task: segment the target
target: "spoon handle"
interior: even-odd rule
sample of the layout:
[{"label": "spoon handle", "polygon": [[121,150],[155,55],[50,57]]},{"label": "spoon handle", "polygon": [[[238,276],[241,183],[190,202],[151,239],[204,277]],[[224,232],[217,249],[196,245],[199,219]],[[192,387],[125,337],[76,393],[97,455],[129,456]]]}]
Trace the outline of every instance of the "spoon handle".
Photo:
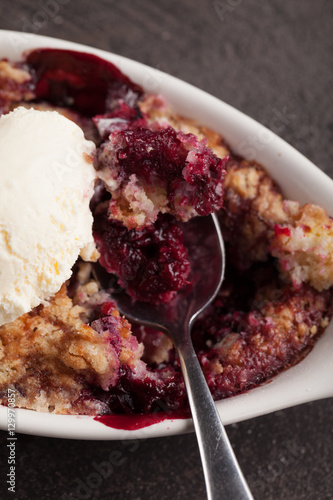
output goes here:
[{"label": "spoon handle", "polygon": [[189,336],[185,339],[182,333],[183,342],[177,348],[184,378],[197,437],[204,474],[208,500],[254,500],[239,466],[209,390]]}]

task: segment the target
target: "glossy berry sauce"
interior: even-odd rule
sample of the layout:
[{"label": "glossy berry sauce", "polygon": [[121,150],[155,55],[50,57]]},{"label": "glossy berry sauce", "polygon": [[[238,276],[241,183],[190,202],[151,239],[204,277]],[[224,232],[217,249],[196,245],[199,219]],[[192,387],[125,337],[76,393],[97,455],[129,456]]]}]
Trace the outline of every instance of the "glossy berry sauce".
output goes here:
[{"label": "glossy berry sauce", "polygon": [[94,420],[100,422],[109,427],[117,429],[133,431],[148,427],[155,424],[160,423],[168,419],[172,420],[177,419],[185,419],[190,418],[191,415],[189,409],[179,412],[172,412],[174,413],[160,411],[146,414],[142,415],[135,414],[129,415],[106,415],[94,417]]},{"label": "glossy berry sauce", "polygon": [[26,61],[33,74],[35,83],[34,90],[37,100],[44,100],[57,106],[64,106],[90,117],[110,111],[118,105],[119,100],[133,104],[143,92],[140,86],[135,84],[114,65],[92,54],[56,49],[37,49],[28,54]]}]

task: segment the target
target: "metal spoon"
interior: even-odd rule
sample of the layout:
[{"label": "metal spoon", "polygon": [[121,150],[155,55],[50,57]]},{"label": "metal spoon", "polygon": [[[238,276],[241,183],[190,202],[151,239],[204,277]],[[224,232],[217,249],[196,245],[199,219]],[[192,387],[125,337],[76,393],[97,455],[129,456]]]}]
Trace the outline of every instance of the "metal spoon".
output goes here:
[{"label": "metal spoon", "polygon": [[143,324],[165,332],[172,340],[177,350],[184,378],[201,456],[208,500],[240,500],[253,498],[241,471],[214,403],[192,345],[190,333],[194,320],[215,297],[223,279],[225,264],[224,245],[217,218],[213,215],[205,217],[196,217],[184,225],[184,236],[191,263],[193,285],[184,288],[172,302],[157,306],[141,302],[134,302],[126,293],[122,292],[114,297],[120,311],[131,321]]}]

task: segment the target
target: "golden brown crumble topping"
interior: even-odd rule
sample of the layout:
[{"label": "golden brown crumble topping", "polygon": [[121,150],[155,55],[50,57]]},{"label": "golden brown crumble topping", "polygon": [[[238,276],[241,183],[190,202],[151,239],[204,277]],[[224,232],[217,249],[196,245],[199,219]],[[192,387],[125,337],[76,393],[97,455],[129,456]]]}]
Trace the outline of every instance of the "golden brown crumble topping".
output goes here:
[{"label": "golden brown crumble topping", "polygon": [[6,60],[0,60],[0,105],[2,100],[6,105],[6,110],[10,110],[10,102],[15,102],[23,100],[28,100],[34,98],[34,93],[28,89],[26,84],[31,80],[31,76],[29,72]]},{"label": "golden brown crumble topping", "polygon": [[[90,384],[99,386],[106,390],[115,383],[119,362],[109,344],[107,335],[96,331],[82,321],[81,316],[85,310],[78,305],[74,305],[66,293],[66,287],[64,286],[46,306],[40,306],[29,313],[22,316],[13,322],[0,327],[0,391],[2,402],[6,401],[7,387],[15,387],[17,391],[16,405],[41,411],[53,411],[57,413],[71,413],[96,414],[102,410],[102,405],[96,400],[79,400],[80,393]],[[125,340],[130,336],[130,327],[126,319],[121,319],[120,337]],[[135,352],[129,353],[126,345],[121,356],[123,363],[131,363]],[[119,317],[119,311],[113,310],[112,315]]]},{"label": "golden brown crumble topping", "polygon": [[233,249],[231,253],[239,266],[246,268],[254,261],[265,261],[268,255],[270,240],[274,233],[274,225],[285,221],[287,216],[283,209],[283,196],[274,182],[260,165],[245,161],[237,162],[231,159],[228,163],[224,187],[224,211],[221,212],[220,219],[225,239],[229,242]]},{"label": "golden brown crumble topping", "polygon": [[284,204],[284,210],[286,214],[286,220],[284,224],[280,225],[276,228],[274,237],[272,243],[272,255],[278,258],[282,273],[288,278],[289,276],[296,286],[304,282],[310,282],[313,287],[320,291],[327,289],[332,286],[333,278],[333,221],[327,214],[323,208],[312,204],[307,204],[300,208],[299,203],[286,201]]}]

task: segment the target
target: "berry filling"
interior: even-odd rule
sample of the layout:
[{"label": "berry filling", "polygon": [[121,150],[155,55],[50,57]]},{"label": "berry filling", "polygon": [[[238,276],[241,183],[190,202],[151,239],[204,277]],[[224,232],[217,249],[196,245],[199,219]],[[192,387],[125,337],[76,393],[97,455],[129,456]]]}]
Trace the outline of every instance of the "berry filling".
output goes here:
[{"label": "berry filling", "polygon": [[[163,212],[168,211],[184,222],[195,215],[206,215],[223,207],[223,198],[224,162],[213,154],[211,149],[207,148],[204,140],[200,141],[192,134],[186,134],[179,132],[170,127],[153,130],[149,128],[132,126],[128,129],[111,132],[108,141],[104,142],[98,150],[95,160],[96,170],[104,172],[100,176],[106,181],[107,187],[114,196],[109,207],[113,217],[117,218],[117,209],[126,197],[126,190],[129,185],[129,181],[135,183],[132,194],[134,189],[144,188],[146,195],[152,199],[156,198],[159,194],[165,198],[158,209]],[[149,222],[153,222],[157,219],[155,213]],[[126,225],[130,226],[130,221],[123,221]],[[131,201],[127,195],[127,202]]]},{"label": "berry filling", "polygon": [[187,279],[190,271],[190,264],[187,256],[187,252],[183,244],[183,233],[176,221],[170,215],[160,215],[156,223],[141,230],[128,229],[120,223],[110,220],[104,215],[95,216],[94,231],[94,237],[101,255],[100,262],[108,272],[118,275],[119,285],[126,289],[127,293],[136,300],[158,303],[171,300],[175,293],[188,283]]},{"label": "berry filling", "polygon": [[141,87],[135,84],[127,77],[113,64],[91,54],[53,49],[37,49],[28,54],[26,61],[30,67],[34,77],[35,85],[34,91],[37,99],[46,101],[57,106],[64,106],[75,110],[84,115],[91,116],[110,111],[118,105],[119,100],[131,104],[135,103],[138,98],[142,93]]},{"label": "berry filling", "polygon": [[111,133],[123,130],[133,129],[139,127],[148,127],[148,118],[141,112],[140,108],[136,105],[131,106],[127,103],[121,100],[120,100],[117,107],[111,112],[98,115],[93,118],[93,121],[97,129],[99,134],[103,140],[107,140]]}]

